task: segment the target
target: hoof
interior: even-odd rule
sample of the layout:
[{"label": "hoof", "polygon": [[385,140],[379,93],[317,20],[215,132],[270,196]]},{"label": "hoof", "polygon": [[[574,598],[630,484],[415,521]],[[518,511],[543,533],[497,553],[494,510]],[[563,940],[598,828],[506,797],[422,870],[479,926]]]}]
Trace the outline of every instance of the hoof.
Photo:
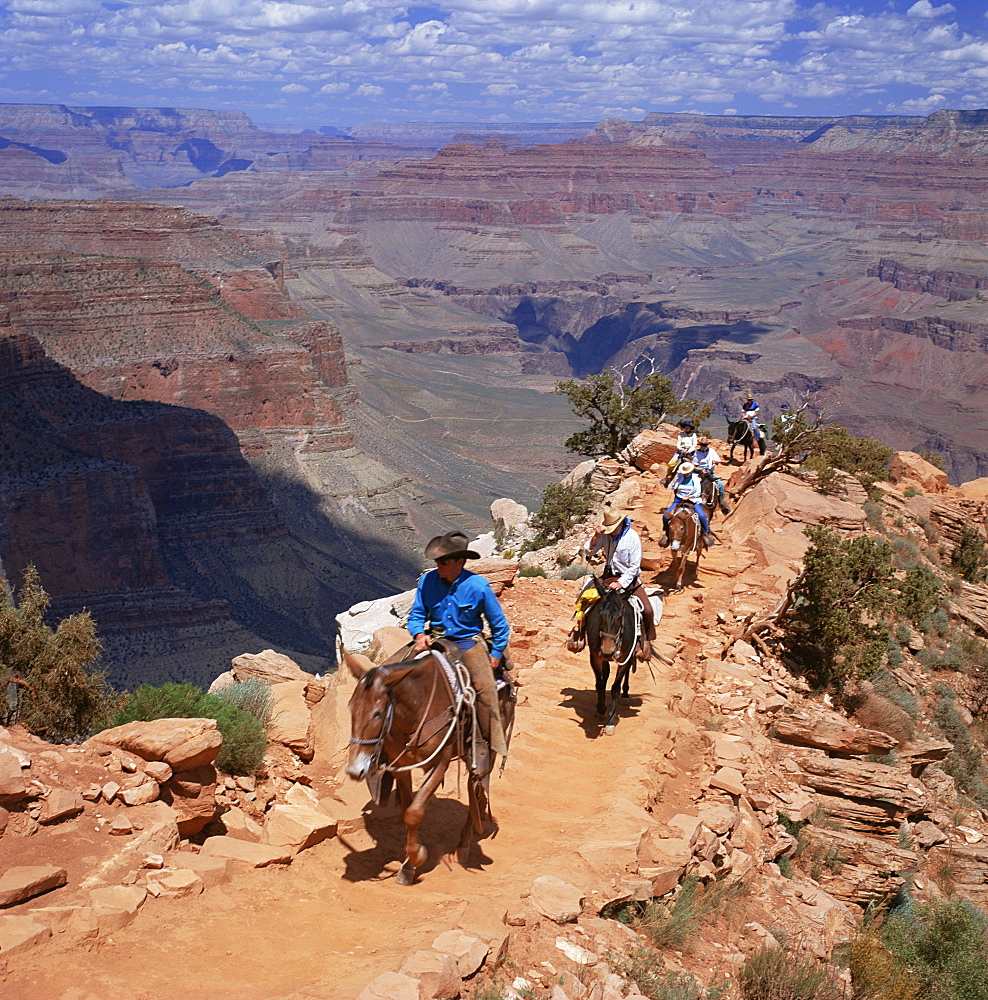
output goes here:
[{"label": "hoof", "polygon": [[428,862],[428,851],[424,846],[420,846],[414,859],[410,858],[406,859],[405,865],[412,863],[413,870],[422,868]]},{"label": "hoof", "polygon": [[407,864],[403,864],[399,869],[396,876],[397,884],[405,886],[412,885],[416,880],[415,870],[407,866]]},{"label": "hoof", "polygon": [[614,735],[616,726],[614,725],[609,725],[604,728],[604,734],[610,736]]}]

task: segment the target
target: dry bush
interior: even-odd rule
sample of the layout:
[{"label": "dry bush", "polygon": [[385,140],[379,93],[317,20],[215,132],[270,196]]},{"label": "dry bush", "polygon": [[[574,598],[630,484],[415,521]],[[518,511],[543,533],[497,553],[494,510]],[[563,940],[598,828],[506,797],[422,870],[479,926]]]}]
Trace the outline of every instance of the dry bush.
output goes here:
[{"label": "dry bush", "polygon": [[790,947],[766,945],[746,959],[739,970],[737,983],[742,1000],[844,1000],[847,993],[836,969],[820,962],[810,955],[802,955]]}]

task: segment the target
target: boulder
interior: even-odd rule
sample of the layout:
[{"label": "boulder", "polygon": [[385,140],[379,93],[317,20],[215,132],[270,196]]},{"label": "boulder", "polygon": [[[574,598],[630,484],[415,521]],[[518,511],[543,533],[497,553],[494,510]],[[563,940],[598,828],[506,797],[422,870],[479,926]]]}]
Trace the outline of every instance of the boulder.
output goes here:
[{"label": "boulder", "polygon": [[147,883],[149,892],[156,896],[161,896],[171,898],[179,898],[201,894],[204,888],[204,881],[198,873],[189,869],[175,869],[158,873],[153,878],[149,878]]},{"label": "boulder", "polygon": [[781,742],[822,749],[835,753],[864,756],[885,754],[898,745],[895,738],[881,731],[864,729],[849,724],[838,716],[813,718],[806,716],[791,715],[778,717],[772,725],[772,734]]},{"label": "boulder", "polygon": [[492,559],[471,560],[468,569],[484,577],[490,583],[495,595],[500,595],[505,588],[512,585],[520,565],[517,560],[499,559]]},{"label": "boulder", "polygon": [[295,852],[306,849],[328,838],[336,835],[337,829],[336,823],[331,817],[324,813],[303,805],[276,805],[268,812],[263,830],[263,839],[268,845],[289,847]]},{"label": "boulder", "polygon": [[0,961],[36,946],[52,936],[52,931],[46,924],[30,916],[2,915],[0,919]]},{"label": "boulder", "polygon": [[966,498],[977,500],[988,500],[988,477],[983,477],[961,484],[958,488],[960,493]]},{"label": "boulder", "polygon": [[385,972],[374,979],[357,995],[356,1000],[419,1000],[419,980],[400,972]]},{"label": "boulder", "polygon": [[585,893],[576,887],[552,875],[538,877],[533,883],[531,893],[531,902],[538,912],[557,923],[565,923],[575,921],[581,912]]},{"label": "boulder", "polygon": [[224,812],[220,818],[227,836],[253,842],[260,842],[263,836],[262,826],[237,807],[231,806]]},{"label": "boulder", "polygon": [[461,978],[456,961],[452,955],[444,952],[424,950],[418,950],[406,956],[398,971],[417,980],[419,984],[419,1000],[442,1000],[459,997],[461,989]]},{"label": "boulder", "polygon": [[489,948],[486,942],[461,930],[456,929],[444,932],[437,936],[431,945],[435,951],[451,956],[455,960],[459,976],[464,979],[473,975],[480,968],[487,956]]},{"label": "boulder", "polygon": [[231,671],[235,680],[239,682],[249,678],[259,678],[273,684],[289,681],[302,681],[310,679],[313,675],[303,670],[289,657],[269,649],[256,654],[247,653],[239,655],[232,660]]},{"label": "boulder", "polygon": [[19,759],[12,753],[0,745],[0,805],[13,805],[28,797],[28,791],[26,779],[23,775]]},{"label": "boulder", "polygon": [[494,534],[501,551],[518,548],[525,542],[534,537],[535,531],[529,523],[529,511],[524,505],[507,498],[499,498],[492,503],[490,509],[494,527]]},{"label": "boulder", "polygon": [[179,832],[185,837],[198,832],[216,817],[218,810],[215,796],[217,779],[216,770],[212,765],[204,765],[191,770],[176,770],[171,779],[160,788],[160,798],[174,809]]},{"label": "boulder", "polygon": [[130,923],[136,916],[148,895],[144,886],[110,886],[91,889],[89,893],[90,904],[95,914],[99,929],[99,935],[103,937],[116,931]]},{"label": "boulder", "polygon": [[659,464],[664,469],[676,450],[676,443],[678,432],[674,425],[664,423],[657,429],[645,429],[634,438],[626,450],[630,460],[639,470],[648,471],[653,464]]},{"label": "boulder", "polygon": [[204,843],[200,853],[211,857],[224,858],[243,863],[251,867],[265,867],[272,864],[286,864],[291,862],[294,853],[291,848],[261,844],[256,844],[226,836],[209,837]]},{"label": "boulder", "polygon": [[365,652],[376,665],[382,663],[409,643],[411,638],[407,630],[395,625],[387,625],[376,630],[371,644]]},{"label": "boulder", "polygon": [[891,463],[889,477],[890,481],[903,489],[913,488],[927,494],[947,493],[948,483],[948,474],[913,452],[904,451],[894,453]]},{"label": "boulder", "polygon": [[164,855],[164,863],[170,868],[194,871],[202,880],[206,888],[228,883],[231,878],[234,864],[230,858],[208,855],[203,853],[195,854],[188,852],[173,851]]},{"label": "boulder", "polygon": [[12,906],[66,884],[67,874],[65,869],[51,865],[42,866],[21,866],[8,868],[0,877],[0,907]]},{"label": "boulder", "polygon": [[415,589],[372,601],[360,602],[336,617],[340,639],[347,651],[358,652],[366,650],[370,645],[377,630],[385,626],[399,626],[406,618],[411,609],[415,594]]},{"label": "boulder", "polygon": [[271,689],[273,704],[271,722],[268,728],[268,737],[271,742],[280,744],[286,747],[302,760],[309,761],[314,757],[314,748],[311,724],[311,712],[305,698],[306,681],[292,681],[273,684]]},{"label": "boulder", "polygon": [[160,789],[158,783],[151,779],[145,779],[139,783],[123,789],[119,793],[120,798],[127,806],[135,806],[149,803],[155,801],[158,797]]},{"label": "boulder", "polygon": [[223,741],[214,719],[158,719],[149,722],[137,721],[100,732],[83,745],[88,748],[110,745],[137,755],[147,761],[163,761],[176,771],[189,770],[214,761]]},{"label": "boulder", "polygon": [[81,793],[59,788],[53,788],[45,799],[40,818],[41,824],[48,824],[77,815],[83,811],[84,803]]}]

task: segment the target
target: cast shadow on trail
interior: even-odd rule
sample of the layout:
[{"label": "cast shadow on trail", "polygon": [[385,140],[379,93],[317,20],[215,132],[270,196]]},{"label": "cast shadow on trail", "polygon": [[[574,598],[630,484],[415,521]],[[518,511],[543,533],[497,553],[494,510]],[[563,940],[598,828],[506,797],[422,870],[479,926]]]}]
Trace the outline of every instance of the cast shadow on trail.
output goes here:
[{"label": "cast shadow on trail", "polygon": [[[395,805],[374,806],[365,818],[365,831],[375,842],[373,847],[361,850],[350,844],[345,833],[338,838],[349,849],[344,858],[343,880],[350,882],[378,881],[394,876],[406,855],[405,830],[400,809]],[[428,862],[415,872],[418,878],[448,864],[455,864],[454,858],[461,831],[467,819],[467,805],[455,798],[435,796],[430,802],[419,831],[420,840],[429,852]],[[475,843],[471,848],[468,867],[473,870],[480,870],[494,861]],[[449,793],[455,796],[455,788]]]},{"label": "cast shadow on trail", "polygon": [[[569,687],[562,689],[563,698],[559,703],[560,707],[572,710],[577,717],[578,724],[588,740],[592,740],[603,734],[604,719],[596,712],[596,692],[594,686],[593,674],[588,664],[588,685],[586,689]],[[618,713],[618,719],[633,719],[639,717],[643,704],[643,697],[634,690],[636,679],[640,682],[643,673],[639,671],[631,675],[631,690],[629,698],[621,698]]]}]

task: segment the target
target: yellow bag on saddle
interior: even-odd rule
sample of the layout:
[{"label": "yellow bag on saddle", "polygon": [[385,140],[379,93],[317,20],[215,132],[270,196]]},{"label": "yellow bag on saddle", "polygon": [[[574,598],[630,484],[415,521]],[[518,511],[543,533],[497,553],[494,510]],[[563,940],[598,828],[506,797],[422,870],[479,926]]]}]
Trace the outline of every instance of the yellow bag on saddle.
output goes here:
[{"label": "yellow bag on saddle", "polygon": [[582,591],[577,600],[575,607],[574,617],[578,626],[582,624],[584,616],[591,605],[601,596],[594,585],[589,585],[586,589]]}]

